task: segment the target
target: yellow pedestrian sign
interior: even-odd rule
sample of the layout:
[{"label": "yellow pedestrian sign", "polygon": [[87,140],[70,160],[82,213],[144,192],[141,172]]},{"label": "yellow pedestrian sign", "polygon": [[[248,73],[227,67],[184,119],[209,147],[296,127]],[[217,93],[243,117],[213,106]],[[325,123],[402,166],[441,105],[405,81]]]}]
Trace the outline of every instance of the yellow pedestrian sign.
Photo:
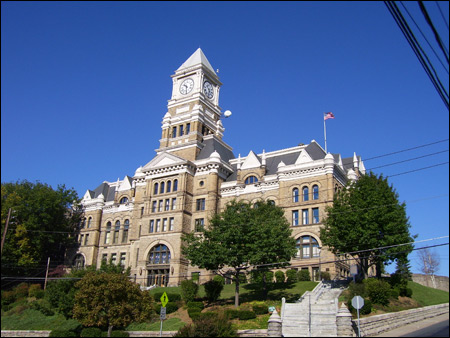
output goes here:
[{"label": "yellow pedestrian sign", "polygon": [[166,293],[167,292],[164,292],[160,299],[161,301],[162,307],[166,307],[166,306],[169,301],[168,297]]}]

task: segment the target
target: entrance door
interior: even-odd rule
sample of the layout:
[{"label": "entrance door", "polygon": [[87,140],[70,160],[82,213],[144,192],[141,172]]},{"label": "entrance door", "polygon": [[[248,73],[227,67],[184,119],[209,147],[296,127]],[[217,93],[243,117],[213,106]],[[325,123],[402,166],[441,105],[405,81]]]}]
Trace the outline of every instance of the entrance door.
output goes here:
[{"label": "entrance door", "polygon": [[152,285],[161,286],[167,286],[169,281],[169,270],[168,268],[166,269],[152,269],[148,270],[147,285],[148,286],[154,286]]}]

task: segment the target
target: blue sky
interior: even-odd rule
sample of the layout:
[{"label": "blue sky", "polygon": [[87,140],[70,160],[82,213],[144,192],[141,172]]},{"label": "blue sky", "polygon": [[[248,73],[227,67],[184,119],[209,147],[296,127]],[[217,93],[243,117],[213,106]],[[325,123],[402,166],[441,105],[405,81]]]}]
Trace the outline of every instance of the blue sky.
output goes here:
[{"label": "blue sky", "polygon": [[[327,121],[327,143],[329,151],[349,158],[354,152],[363,157],[367,169],[378,167],[374,172],[388,175],[402,202],[406,203],[412,234],[418,234],[417,241],[449,236],[449,175],[448,158],[449,112],[383,2],[1,2],[1,181],[6,182],[24,179],[75,188],[81,197],[87,189],[94,189],[104,181],[117,181],[153,159],[161,133],[161,124],[172,89],[171,75],[198,47],[202,49],[223,83],[220,94],[220,106],[234,114],[224,121],[226,142],[232,146],[235,155],[246,156],[251,149],[258,153],[287,148],[315,140],[324,146],[323,113],[331,110],[337,118]],[[445,60],[415,1],[405,3],[440,58]],[[448,30],[435,2],[425,2],[432,19],[448,49]],[[448,91],[448,71],[444,70],[416,29],[417,35]],[[439,274],[448,276],[448,244],[434,249],[442,259]],[[447,238],[418,243],[417,247],[449,243]],[[418,272],[417,251],[410,255],[413,272]],[[448,2],[438,1],[448,23]],[[426,157],[394,165],[385,165],[422,156]],[[398,151],[403,152],[370,160],[373,157]],[[402,150],[433,143],[407,152]],[[426,167],[432,168],[405,173]]]}]

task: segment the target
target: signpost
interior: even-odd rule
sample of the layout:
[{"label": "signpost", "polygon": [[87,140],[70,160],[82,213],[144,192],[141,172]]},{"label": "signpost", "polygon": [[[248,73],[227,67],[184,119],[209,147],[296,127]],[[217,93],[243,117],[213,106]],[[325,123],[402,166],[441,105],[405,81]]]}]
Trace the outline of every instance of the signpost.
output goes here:
[{"label": "signpost", "polygon": [[162,332],[163,320],[167,319],[166,318],[166,306],[169,301],[167,294],[164,292],[160,299],[161,300],[161,304],[162,306],[160,310],[160,318],[161,322],[160,329],[160,337],[162,337]]},{"label": "signpost", "polygon": [[358,337],[360,337],[360,326],[359,311],[364,305],[364,299],[360,296],[354,296],[352,299],[352,306],[356,309],[357,309],[358,327]]}]

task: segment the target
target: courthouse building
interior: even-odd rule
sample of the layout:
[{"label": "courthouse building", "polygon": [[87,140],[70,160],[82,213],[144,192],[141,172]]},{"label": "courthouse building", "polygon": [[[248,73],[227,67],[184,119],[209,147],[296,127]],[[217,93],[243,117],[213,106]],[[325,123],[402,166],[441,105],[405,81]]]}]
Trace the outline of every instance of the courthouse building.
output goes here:
[{"label": "courthouse building", "polygon": [[231,146],[224,142],[224,130],[221,120],[222,113],[219,103],[220,88],[222,84],[200,47],[172,74],[173,86],[171,98],[168,102],[167,112],[162,113],[162,133],[156,155],[132,174],[114,182],[105,181],[93,190],[88,190],[83,197],[84,219],[80,227],[79,245],[67,252],[68,263],[74,266],[95,265],[100,266],[102,259],[131,268],[131,274],[141,286],[160,285],[178,285],[181,280],[200,274],[200,282],[210,279],[211,273],[191,265],[181,254],[181,235],[208,226],[208,221],[212,215],[223,210],[228,202],[234,199],[247,201],[253,203],[259,200],[270,201],[283,208],[297,244],[297,257],[291,260],[292,267],[299,269],[308,269],[313,278],[319,270],[328,272],[332,278],[339,276],[346,277],[349,272],[349,265],[338,259],[322,245],[319,235],[326,206],[332,203],[334,194],[350,180],[355,180],[365,169],[360,157],[355,155],[342,159],[340,154],[329,154],[315,141],[285,149],[257,154],[250,150],[246,157],[235,156]]}]

